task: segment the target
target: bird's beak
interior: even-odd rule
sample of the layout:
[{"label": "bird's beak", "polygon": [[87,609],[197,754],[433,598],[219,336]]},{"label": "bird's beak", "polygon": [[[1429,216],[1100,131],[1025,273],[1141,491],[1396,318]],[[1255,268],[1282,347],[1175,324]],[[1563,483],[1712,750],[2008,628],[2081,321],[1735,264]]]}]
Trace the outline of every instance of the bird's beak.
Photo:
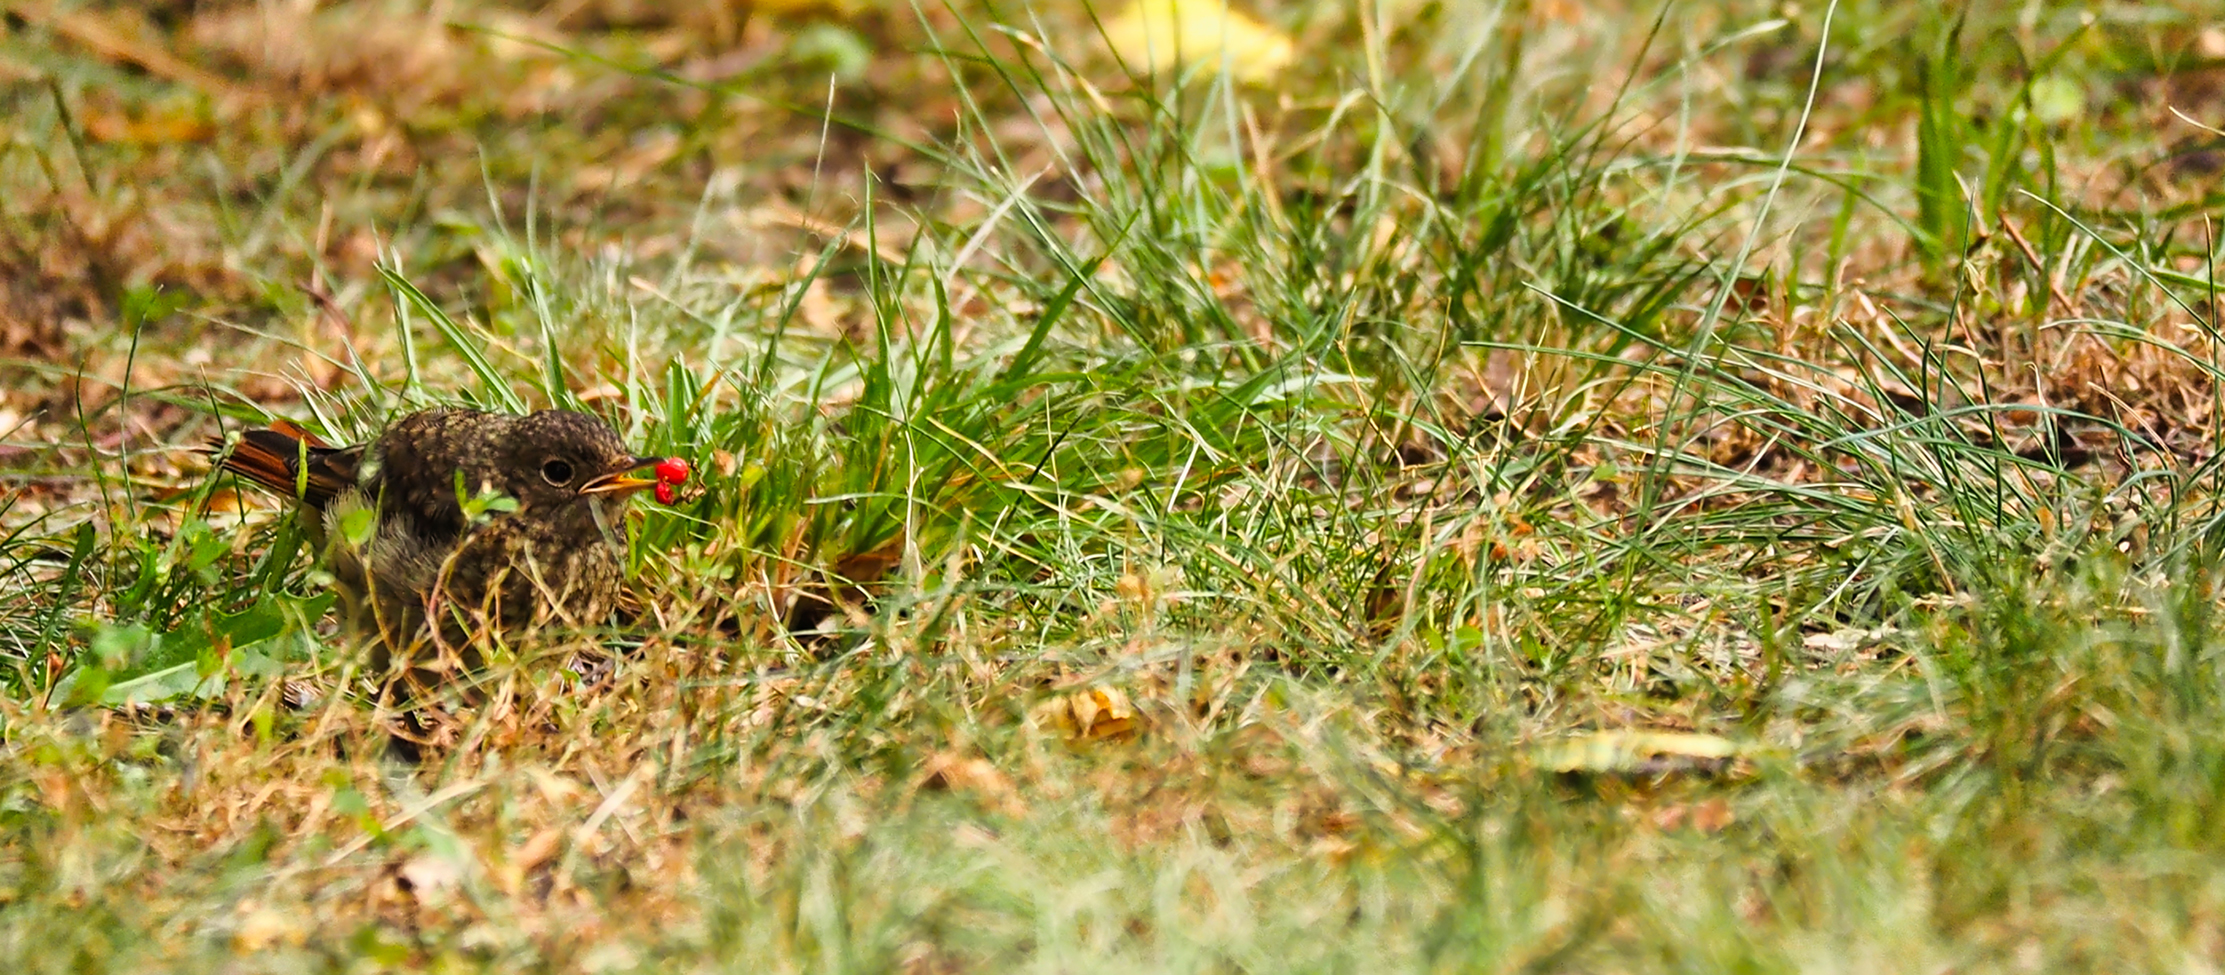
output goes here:
[{"label": "bird's beak", "polygon": [[632,457],[623,461],[621,466],[591,479],[581,489],[581,494],[626,496],[634,492],[654,487],[658,481],[653,479],[631,476],[634,472],[656,465],[662,459],[655,457]]}]

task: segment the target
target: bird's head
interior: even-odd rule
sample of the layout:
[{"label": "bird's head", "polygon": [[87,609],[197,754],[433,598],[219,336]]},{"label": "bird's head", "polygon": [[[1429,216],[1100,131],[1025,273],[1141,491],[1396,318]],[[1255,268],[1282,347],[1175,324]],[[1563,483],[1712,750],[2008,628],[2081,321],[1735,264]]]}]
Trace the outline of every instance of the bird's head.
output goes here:
[{"label": "bird's head", "polygon": [[635,475],[659,462],[659,458],[636,456],[606,422],[588,414],[552,408],[518,418],[502,435],[502,442],[493,452],[501,472],[490,480],[518,501],[523,510],[548,510],[585,501],[621,502],[638,491],[656,486],[656,480]]}]

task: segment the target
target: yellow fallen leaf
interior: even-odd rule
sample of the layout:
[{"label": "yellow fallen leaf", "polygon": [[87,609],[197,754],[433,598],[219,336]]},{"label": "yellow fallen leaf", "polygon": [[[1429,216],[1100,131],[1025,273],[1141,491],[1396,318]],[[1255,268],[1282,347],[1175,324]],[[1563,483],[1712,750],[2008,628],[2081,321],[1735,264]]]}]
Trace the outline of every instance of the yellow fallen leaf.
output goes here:
[{"label": "yellow fallen leaf", "polygon": [[1092,687],[1045,700],[1032,709],[1031,716],[1039,727],[1054,730],[1069,741],[1096,740],[1127,736],[1137,729],[1137,718],[1133,707],[1121,691],[1112,687]]},{"label": "yellow fallen leaf", "polygon": [[85,134],[95,142],[111,144],[163,145],[206,142],[217,134],[214,121],[191,109],[160,111],[136,117],[122,111],[102,107],[83,111],[80,121]]},{"label": "yellow fallen leaf", "polygon": [[1530,750],[1531,762],[1538,767],[1557,772],[1619,772],[1634,771],[1662,759],[1721,760],[1744,755],[1744,747],[1728,739],[1713,735],[1681,732],[1610,731],[1583,735],[1541,744]]},{"label": "yellow fallen leaf", "polygon": [[421,904],[438,904],[448,902],[454,890],[464,881],[463,869],[448,857],[428,853],[411,858],[399,867],[397,876],[408,883],[408,893]]},{"label": "yellow fallen leaf", "polygon": [[306,941],[307,930],[300,920],[288,914],[270,908],[243,904],[242,916],[234,933],[234,947],[240,954],[253,954],[262,952],[278,944],[299,945]]},{"label": "yellow fallen leaf", "polygon": [[853,17],[862,14],[868,5],[861,0],[757,0],[750,6],[753,11],[775,16],[794,18],[817,16],[840,17]]},{"label": "yellow fallen leaf", "polygon": [[1138,0],[1104,24],[1106,38],[1113,51],[1130,67],[1149,73],[1196,65],[1225,69],[1236,81],[1261,82],[1271,78],[1290,63],[1294,55],[1291,41],[1284,34],[1228,7],[1225,0]]}]

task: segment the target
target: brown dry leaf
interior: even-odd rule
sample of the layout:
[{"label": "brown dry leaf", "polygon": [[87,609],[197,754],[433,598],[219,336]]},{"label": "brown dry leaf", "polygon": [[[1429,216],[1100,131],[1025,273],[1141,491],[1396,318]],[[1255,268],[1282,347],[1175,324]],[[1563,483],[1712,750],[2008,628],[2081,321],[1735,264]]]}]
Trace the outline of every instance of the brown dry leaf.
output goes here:
[{"label": "brown dry leaf", "polygon": [[675,3],[668,0],[571,0],[556,6],[555,21],[567,28],[647,30],[681,28],[675,36],[699,32],[724,43],[738,39],[743,25],[753,13],[849,14],[857,4],[815,0],[697,0],[691,3]]},{"label": "brown dry leaf", "polygon": [[525,878],[555,857],[563,842],[564,830],[554,826],[544,828],[521,845],[509,855],[499,874],[503,889],[513,896],[524,889]]},{"label": "brown dry leaf", "polygon": [[887,572],[901,561],[904,548],[903,540],[900,536],[870,551],[853,553],[842,558],[836,565],[835,574],[841,580],[860,585],[879,581]]},{"label": "brown dry leaf", "polygon": [[[0,82],[15,83],[25,83],[38,81],[45,76],[39,69],[14,58],[0,54]],[[8,141],[11,135],[8,129],[0,127],[0,142]]]},{"label": "brown dry leaf", "polygon": [[1568,0],[1547,0],[1537,8],[1541,20],[1559,23],[1581,23],[1586,17],[1593,16],[1593,12],[1584,5]]},{"label": "brown dry leaf", "polygon": [[1651,817],[1654,825],[1664,831],[1686,826],[1705,834],[1716,834],[1736,821],[1736,815],[1725,798],[1716,797],[1698,803],[1670,805],[1655,811]]},{"label": "brown dry leaf", "polygon": [[830,336],[843,336],[849,333],[848,323],[852,320],[848,303],[835,297],[831,287],[824,278],[815,278],[808,283],[797,308],[799,319],[815,333]]},{"label": "brown dry leaf", "polygon": [[608,164],[591,164],[580,167],[571,178],[575,192],[586,194],[619,190],[636,186],[654,171],[678,155],[682,147],[680,137],[670,133],[661,133],[623,151]]},{"label": "brown dry leaf", "polygon": [[86,135],[96,142],[112,144],[157,145],[201,143],[212,139],[217,131],[214,121],[198,110],[184,106],[172,106],[139,116],[109,107],[90,107],[81,113],[81,124]]},{"label": "brown dry leaf", "polygon": [[1694,827],[1703,832],[1712,834],[1720,831],[1735,822],[1736,817],[1727,800],[1721,797],[1715,797],[1692,807],[1691,821]]},{"label": "brown dry leaf", "polygon": [[969,757],[948,753],[939,753],[927,758],[916,787],[928,791],[968,792],[999,812],[1014,816],[1024,815],[1026,810],[1009,778],[986,759],[978,756]]},{"label": "brown dry leaf", "polygon": [[0,7],[32,22],[40,23],[107,60],[132,64],[153,74],[192,86],[212,95],[241,95],[231,82],[178,58],[156,39],[143,14],[133,11],[57,10],[55,4],[38,0],[17,0],[11,3],[0,3]]},{"label": "brown dry leaf", "polygon": [[1068,741],[1090,741],[1130,737],[1138,730],[1139,724],[1135,710],[1123,692],[1114,687],[1098,686],[1058,696],[1038,704],[1031,712],[1031,718],[1038,727],[1054,730]]},{"label": "brown dry leaf", "polygon": [[193,18],[184,32],[191,43],[218,55],[267,84],[273,82],[304,97],[342,89],[374,94],[404,116],[412,104],[453,98],[493,82],[463,69],[464,48],[440,16],[381,12],[340,5],[290,4],[255,4]]}]

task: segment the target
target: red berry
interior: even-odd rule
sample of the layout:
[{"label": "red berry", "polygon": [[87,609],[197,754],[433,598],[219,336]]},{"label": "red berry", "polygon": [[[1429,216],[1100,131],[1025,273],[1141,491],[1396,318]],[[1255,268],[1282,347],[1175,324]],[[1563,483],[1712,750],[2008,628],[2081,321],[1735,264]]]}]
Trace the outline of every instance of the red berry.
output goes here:
[{"label": "red berry", "polygon": [[655,496],[660,503],[670,505],[674,503],[676,495],[673,483],[660,480],[654,487]]},{"label": "red berry", "polygon": [[686,460],[676,457],[669,457],[655,465],[654,472],[659,481],[671,484],[678,484],[686,482],[690,474],[690,468]]}]

